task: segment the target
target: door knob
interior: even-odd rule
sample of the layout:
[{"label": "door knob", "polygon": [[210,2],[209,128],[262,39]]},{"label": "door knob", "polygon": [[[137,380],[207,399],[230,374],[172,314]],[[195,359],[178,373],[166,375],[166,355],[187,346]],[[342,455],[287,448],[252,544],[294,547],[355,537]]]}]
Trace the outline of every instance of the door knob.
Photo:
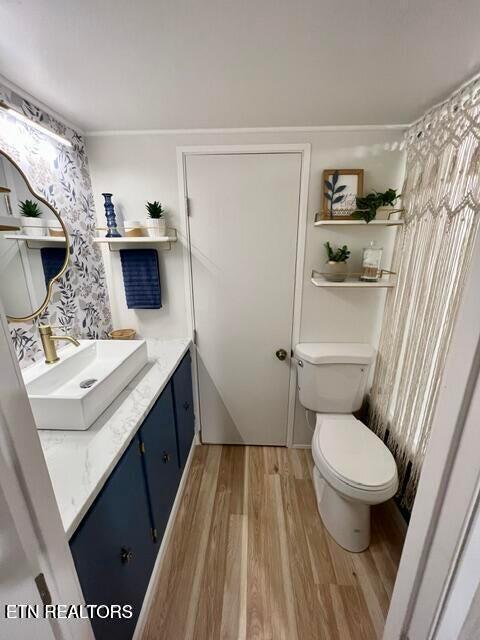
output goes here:
[{"label": "door knob", "polygon": [[285,349],[279,349],[276,351],[276,355],[279,360],[283,361],[286,359],[287,355],[287,353]]}]

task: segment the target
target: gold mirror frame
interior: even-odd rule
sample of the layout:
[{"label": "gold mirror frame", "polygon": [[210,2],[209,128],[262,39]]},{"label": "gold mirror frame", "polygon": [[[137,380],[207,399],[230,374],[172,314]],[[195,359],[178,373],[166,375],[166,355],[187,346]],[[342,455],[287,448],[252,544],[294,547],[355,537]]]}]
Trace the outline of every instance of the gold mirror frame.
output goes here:
[{"label": "gold mirror frame", "polygon": [[60,279],[64,274],[68,268],[70,257],[70,237],[66,227],[61,217],[49,202],[35,192],[25,174],[15,161],[6,153],[0,148],[0,155],[7,159],[18,171],[24,180],[31,194],[51,211],[59,222],[64,233],[66,246],[66,255],[65,260],[58,274],[51,279],[48,284],[45,299],[39,308],[30,315],[22,317],[6,316],[9,322],[18,323],[32,321],[39,317],[46,309],[51,299],[54,282]]}]

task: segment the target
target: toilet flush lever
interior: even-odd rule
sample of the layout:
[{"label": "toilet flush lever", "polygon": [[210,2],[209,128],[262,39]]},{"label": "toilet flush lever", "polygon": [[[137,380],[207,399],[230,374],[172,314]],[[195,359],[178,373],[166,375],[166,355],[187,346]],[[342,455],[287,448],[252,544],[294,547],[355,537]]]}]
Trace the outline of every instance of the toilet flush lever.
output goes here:
[{"label": "toilet flush lever", "polygon": [[287,353],[285,349],[279,349],[276,351],[276,355],[279,360],[283,361],[286,359],[287,355]]}]

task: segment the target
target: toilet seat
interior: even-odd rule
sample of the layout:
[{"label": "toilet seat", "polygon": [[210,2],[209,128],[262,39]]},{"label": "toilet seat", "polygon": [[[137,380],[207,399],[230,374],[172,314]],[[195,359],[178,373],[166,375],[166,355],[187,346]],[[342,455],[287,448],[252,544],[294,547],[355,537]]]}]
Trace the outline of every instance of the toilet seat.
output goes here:
[{"label": "toilet seat", "polygon": [[336,489],[349,497],[367,502],[378,502],[385,495],[391,496],[396,492],[398,479],[395,461],[391,453],[382,441],[360,421],[350,414],[317,414],[316,425],[312,443],[312,453],[316,464],[320,471]]}]

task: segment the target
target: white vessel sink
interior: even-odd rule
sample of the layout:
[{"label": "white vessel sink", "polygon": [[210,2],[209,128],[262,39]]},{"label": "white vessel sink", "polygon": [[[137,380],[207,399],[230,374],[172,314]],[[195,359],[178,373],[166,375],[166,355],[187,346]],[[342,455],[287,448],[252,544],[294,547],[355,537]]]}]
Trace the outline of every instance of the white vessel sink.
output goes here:
[{"label": "white vessel sink", "polygon": [[145,340],[82,340],[79,347],[71,346],[59,351],[60,361],[49,365],[43,362],[34,364],[22,371],[37,428],[42,429],[87,430],[93,423],[135,376],[147,364],[147,348]]}]

